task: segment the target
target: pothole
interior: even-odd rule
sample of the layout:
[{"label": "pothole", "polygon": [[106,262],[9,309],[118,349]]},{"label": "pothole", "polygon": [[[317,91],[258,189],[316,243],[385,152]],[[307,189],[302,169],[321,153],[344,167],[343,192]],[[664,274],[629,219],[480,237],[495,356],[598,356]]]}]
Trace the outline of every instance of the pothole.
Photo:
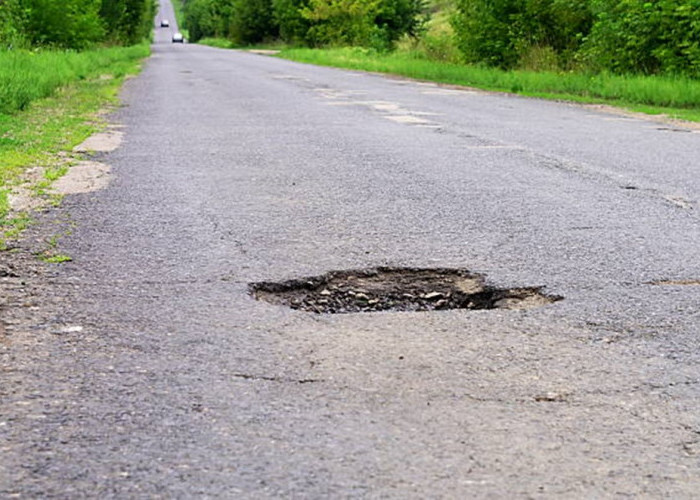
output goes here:
[{"label": "pothole", "polygon": [[484,276],[461,269],[450,269],[442,268],[432,269],[380,267],[366,270],[334,271],[323,275],[279,282],[261,282],[249,284],[249,290],[255,299],[278,305],[284,305],[294,309],[323,314],[334,314],[385,311],[426,311],[456,309],[528,309],[543,306],[562,299],[558,296],[543,294],[542,287],[498,288],[486,284]]}]

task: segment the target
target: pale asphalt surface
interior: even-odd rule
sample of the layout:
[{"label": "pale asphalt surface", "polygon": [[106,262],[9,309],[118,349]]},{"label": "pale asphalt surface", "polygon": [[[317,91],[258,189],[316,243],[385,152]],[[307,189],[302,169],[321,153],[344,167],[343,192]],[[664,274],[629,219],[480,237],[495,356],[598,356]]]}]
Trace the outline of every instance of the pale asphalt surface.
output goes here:
[{"label": "pale asphalt surface", "polygon": [[[694,497],[700,489],[699,326],[700,235],[698,217],[700,134],[665,124],[563,104],[453,89],[359,73],[308,66],[254,54],[169,42],[170,30],[158,30],[153,54],[141,75],[127,84],[115,121],[125,126],[125,144],[102,159],[113,166],[114,179],[106,191],[67,198],[62,211],[75,226],[60,246],[75,260],[56,268],[32,317],[9,327],[4,349],[0,417],[0,498],[331,498]],[[319,316],[255,302],[247,293],[247,283],[384,265],[466,267],[503,286],[543,285],[566,299],[541,309]],[[688,285],[652,285],[657,280],[690,280]]]}]

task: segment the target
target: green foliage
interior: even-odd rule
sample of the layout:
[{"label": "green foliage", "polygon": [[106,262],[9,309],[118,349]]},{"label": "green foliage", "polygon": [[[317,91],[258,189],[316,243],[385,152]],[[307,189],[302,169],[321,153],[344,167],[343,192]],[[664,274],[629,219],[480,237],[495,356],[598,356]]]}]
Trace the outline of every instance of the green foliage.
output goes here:
[{"label": "green foliage", "polygon": [[422,0],[310,0],[308,6],[302,9],[302,16],[311,23],[308,33],[309,40],[315,45],[350,45],[370,47],[383,50],[391,48],[392,44],[403,34],[414,35],[418,33],[423,21],[420,17],[423,9]]},{"label": "green foliage", "polygon": [[26,39],[24,35],[24,30],[26,22],[26,13],[19,0],[0,0],[0,49],[23,47],[26,45]]},{"label": "green foliage", "polygon": [[66,0],[59,2],[52,0],[22,0],[22,4],[27,14],[27,20],[25,26],[25,33],[32,45],[62,48],[84,49],[89,47],[102,39],[105,33],[101,18],[99,16],[100,0]]},{"label": "green foliage", "polygon": [[268,40],[272,40],[278,36],[278,26],[275,20],[273,10],[272,0],[233,0],[233,8],[231,12],[230,37],[233,42],[237,44],[246,45],[258,43]]},{"label": "green foliage", "polygon": [[[7,240],[15,238],[29,222],[22,214],[9,214],[8,190],[22,181],[22,173],[29,166],[46,168],[45,175],[37,184],[48,182],[62,175],[65,159],[57,156],[60,151],[69,151],[100,127],[95,113],[109,104],[116,103],[116,95],[125,75],[132,74],[138,70],[140,60],[149,54],[149,45],[142,44],[134,46],[102,48],[79,53],[74,51],[49,51],[5,50],[0,52],[0,125],[0,249]],[[20,94],[25,108],[21,112],[7,106],[7,92],[13,95]]]},{"label": "green foliage", "polygon": [[314,45],[367,45],[372,35],[377,35],[375,31],[377,27],[373,24],[373,19],[378,9],[379,0],[310,0],[308,7],[302,10],[302,16],[312,24],[308,36]]},{"label": "green foliage", "polygon": [[379,7],[374,23],[384,31],[388,40],[392,43],[399,39],[402,35],[417,36],[423,32],[424,25],[428,19],[428,15],[424,14],[425,8],[423,0],[387,0],[380,2]]},{"label": "green foliage", "polygon": [[104,42],[129,45],[137,43],[149,35],[155,10],[155,0],[40,0],[0,0],[0,47],[9,48],[45,47],[83,50]]},{"label": "green foliage", "polygon": [[632,75],[622,76],[605,73],[595,75],[572,72],[541,72],[517,70],[506,71],[482,66],[446,63],[429,60],[419,54],[408,52],[378,53],[369,49],[355,48],[334,49],[288,49],[281,52],[282,57],[303,62],[346,68],[397,74],[416,79],[502,91],[517,92],[522,94],[583,102],[607,102],[655,113],[663,112],[675,117],[700,121],[700,81],[688,78]]},{"label": "green foliage", "polygon": [[10,50],[0,51],[0,115],[13,113],[24,109],[34,100],[52,95],[57,89],[74,81],[88,78],[99,74],[106,67],[114,67],[122,63],[132,61],[146,55],[148,51],[142,46],[136,46],[126,49],[116,48],[87,51],[81,53],[70,51],[40,51]]},{"label": "green foliage", "polygon": [[700,77],[700,0],[660,0],[653,2],[638,0],[593,0],[596,21],[582,51],[582,57],[591,68],[623,72],[683,74]]},{"label": "green foliage", "polygon": [[274,19],[278,26],[280,39],[287,43],[300,44],[308,42],[308,33],[311,27],[311,21],[305,17],[302,13],[309,5],[309,0],[272,0]]},{"label": "green foliage", "polygon": [[226,38],[239,45],[253,44],[277,37],[278,31],[278,25],[274,17],[272,0],[189,0],[184,5],[185,27],[189,30],[190,40],[194,42],[207,38]]},{"label": "green foliage", "polygon": [[185,20],[192,42],[208,37],[228,38],[238,45],[256,44],[279,38],[289,43],[315,45],[361,45],[384,49],[390,48],[399,37],[405,34],[414,35],[418,33],[421,25],[422,0],[188,0],[185,4]]},{"label": "green foliage", "polygon": [[532,53],[554,55],[558,65],[565,67],[573,63],[573,57],[590,28],[592,17],[587,0],[457,0],[457,12],[454,17],[453,24],[458,40],[458,44],[467,62],[481,63],[506,69],[517,67],[522,61],[533,57]]},{"label": "green foliage", "polygon": [[127,45],[135,44],[149,36],[152,28],[152,21],[155,15],[156,5],[154,0],[102,0],[99,13],[104,24],[107,39],[113,42]]},{"label": "green foliage", "polygon": [[700,77],[700,0],[457,0],[457,12],[453,21],[459,48],[467,62],[484,64],[508,69],[517,67],[563,69],[577,68],[596,71],[612,71],[618,73],[673,74]]},{"label": "green foliage", "polygon": [[233,7],[233,0],[190,0],[185,3],[183,11],[185,19],[185,27],[188,29],[191,41],[196,42],[203,38],[213,37],[214,38],[227,38],[229,34],[229,29],[231,14]]}]

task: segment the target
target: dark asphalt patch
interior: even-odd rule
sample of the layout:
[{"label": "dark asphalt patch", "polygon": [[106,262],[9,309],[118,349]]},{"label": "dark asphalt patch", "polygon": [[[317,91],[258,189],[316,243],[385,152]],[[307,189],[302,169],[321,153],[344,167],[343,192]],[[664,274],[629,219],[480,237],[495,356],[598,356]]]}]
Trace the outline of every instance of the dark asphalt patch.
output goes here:
[{"label": "dark asphalt patch", "polygon": [[700,279],[680,279],[676,280],[661,280],[648,282],[645,284],[661,286],[665,285],[674,286],[700,286]]},{"label": "dark asphalt patch", "polygon": [[498,288],[487,285],[484,276],[462,269],[381,268],[365,270],[335,271],[323,275],[279,282],[262,282],[249,284],[249,289],[254,298],[274,304],[287,306],[293,309],[328,314],[386,311],[426,311],[456,309],[528,309],[549,304],[562,298],[544,294],[541,287]]},{"label": "dark asphalt patch", "polygon": [[657,130],[662,131],[674,132],[689,133],[693,131],[689,129],[678,128],[668,127],[657,127]]}]

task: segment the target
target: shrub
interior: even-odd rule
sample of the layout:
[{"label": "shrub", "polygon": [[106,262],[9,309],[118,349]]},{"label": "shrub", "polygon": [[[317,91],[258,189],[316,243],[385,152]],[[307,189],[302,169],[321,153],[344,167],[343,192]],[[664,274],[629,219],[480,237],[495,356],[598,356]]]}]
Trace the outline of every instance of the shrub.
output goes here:
[{"label": "shrub", "polygon": [[581,57],[588,65],[596,69],[610,70],[615,72],[684,74],[690,76],[700,76],[700,0],[661,0],[654,2],[639,0],[596,0],[593,2],[596,21],[582,50]]},{"label": "shrub", "polygon": [[52,0],[24,0],[23,4],[27,17],[25,28],[27,36],[32,45],[38,45],[62,48],[86,49],[102,39],[105,33],[102,21],[99,14],[101,4],[99,0],[66,0],[59,2]]},{"label": "shrub", "polygon": [[523,59],[531,58],[533,49],[556,54],[557,65],[565,67],[571,64],[579,47],[590,28],[593,17],[587,0],[457,0],[457,11],[453,19],[453,23],[459,47],[467,62],[483,64],[509,69],[523,64]]},{"label": "shrub", "polygon": [[234,0],[231,12],[230,29],[229,37],[237,44],[253,44],[276,38],[279,32],[273,11],[272,0]]},{"label": "shrub", "polygon": [[135,44],[149,36],[152,28],[152,21],[155,14],[155,0],[102,0],[99,13],[104,25],[107,39],[113,42],[128,45]]},{"label": "shrub", "polygon": [[19,0],[5,0],[0,2],[0,49],[23,47],[28,43],[24,35],[26,21],[26,12],[22,7]]},{"label": "shrub", "polygon": [[416,35],[423,22],[421,15],[423,8],[423,0],[310,0],[308,6],[302,9],[302,16],[311,23],[307,36],[313,45],[351,45],[387,49],[403,34]]},{"label": "shrub", "polygon": [[218,37],[223,38],[228,36],[230,19],[232,8],[232,0],[189,0],[184,7],[185,26],[188,30],[191,41],[196,42],[203,38],[210,37]]},{"label": "shrub", "polygon": [[278,26],[280,38],[285,42],[298,44],[308,42],[308,37],[307,35],[311,24],[310,20],[303,16],[302,11],[308,7],[308,0],[272,0],[274,19]]}]

